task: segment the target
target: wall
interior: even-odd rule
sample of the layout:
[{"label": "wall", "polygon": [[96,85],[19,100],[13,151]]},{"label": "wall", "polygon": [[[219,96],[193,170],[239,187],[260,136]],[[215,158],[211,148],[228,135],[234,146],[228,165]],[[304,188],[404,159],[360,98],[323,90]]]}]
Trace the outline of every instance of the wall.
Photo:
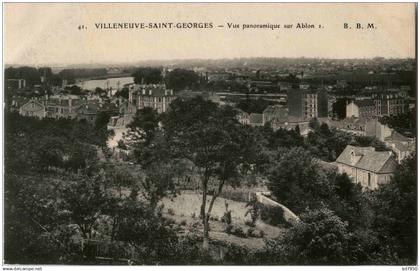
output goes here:
[{"label": "wall", "polygon": [[302,95],[302,90],[296,89],[290,89],[288,92],[287,102],[288,104],[288,112],[289,116],[292,116],[300,119],[303,118],[303,114]]},{"label": "wall", "polygon": [[[352,178],[355,183],[360,183],[363,187],[367,187],[371,189],[377,189],[379,185],[379,184],[383,184],[388,182],[391,180],[392,174],[388,173],[383,174],[379,174],[372,172],[367,171],[365,170],[352,167],[339,163],[337,163],[339,173],[345,173]],[[371,184],[369,187],[369,173],[371,176]]]},{"label": "wall", "polygon": [[296,215],[289,209],[283,205],[265,196],[263,192],[256,192],[255,194],[258,202],[262,203],[264,205],[271,206],[275,206],[279,207],[283,210],[283,214],[285,221],[290,222],[288,223],[293,223],[299,220],[299,217]]},{"label": "wall", "polygon": [[358,106],[353,102],[352,102],[346,105],[346,117],[349,118],[354,117],[358,118],[359,117],[359,113]]}]

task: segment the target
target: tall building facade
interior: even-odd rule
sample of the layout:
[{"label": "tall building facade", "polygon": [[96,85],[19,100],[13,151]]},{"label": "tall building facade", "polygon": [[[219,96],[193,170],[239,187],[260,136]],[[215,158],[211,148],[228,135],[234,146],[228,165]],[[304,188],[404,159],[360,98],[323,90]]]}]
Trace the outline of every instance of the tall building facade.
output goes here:
[{"label": "tall building facade", "polygon": [[77,117],[77,110],[83,103],[82,99],[76,95],[63,95],[54,95],[49,97],[45,102],[47,110],[47,116],[54,118],[69,118],[73,119]]},{"label": "tall building facade", "polygon": [[129,90],[129,101],[134,104],[135,104],[137,109],[142,109],[148,107],[155,109],[159,113],[165,112],[169,109],[169,105],[172,101],[176,99],[176,97],[173,93],[173,89],[166,89],[165,85],[133,85]]},{"label": "tall building facade", "polygon": [[373,92],[367,95],[355,97],[351,102],[347,104],[346,109],[346,117],[369,118],[387,116],[394,116],[406,113],[409,109],[408,99],[404,93],[400,91],[396,90],[386,90],[388,91],[377,92]]},{"label": "tall building facade", "polygon": [[328,116],[328,99],[326,91],[321,89],[321,90],[295,89],[290,89],[288,92],[288,109],[289,115],[296,118],[300,120],[308,120],[312,118],[322,118]]}]

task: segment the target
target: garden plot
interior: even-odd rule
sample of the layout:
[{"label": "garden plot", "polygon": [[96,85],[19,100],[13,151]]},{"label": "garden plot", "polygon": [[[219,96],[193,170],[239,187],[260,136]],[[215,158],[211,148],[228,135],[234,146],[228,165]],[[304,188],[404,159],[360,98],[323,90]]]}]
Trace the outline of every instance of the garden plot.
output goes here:
[{"label": "garden plot", "polygon": [[[259,220],[253,230],[258,233],[262,233],[262,235],[257,237],[252,237],[246,236],[240,237],[233,234],[228,234],[225,232],[226,224],[220,221],[226,211],[226,203],[233,219],[231,224],[242,229],[245,234],[252,228],[244,223],[250,220],[250,216],[245,216],[247,209],[245,202],[236,201],[223,198],[217,198],[212,209],[210,221],[210,238],[217,240],[224,241],[238,245],[256,249],[260,249],[265,245],[263,237],[274,238],[280,235],[285,229],[269,225]],[[164,206],[163,210],[164,216],[172,219],[183,228],[183,233],[193,233],[202,234],[203,227],[199,218],[202,195],[196,192],[187,191],[180,194],[173,198],[164,198],[161,202]],[[212,196],[208,196],[207,203],[207,209]]]}]

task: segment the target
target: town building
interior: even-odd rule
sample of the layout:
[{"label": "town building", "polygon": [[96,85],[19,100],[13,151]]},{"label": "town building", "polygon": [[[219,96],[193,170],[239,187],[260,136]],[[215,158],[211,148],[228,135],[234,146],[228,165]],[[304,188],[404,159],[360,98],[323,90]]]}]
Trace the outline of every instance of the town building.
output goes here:
[{"label": "town building", "polygon": [[349,102],[346,106],[346,117],[349,118],[372,118],[376,116],[377,112],[374,101],[370,100],[356,100]]},{"label": "town building", "polygon": [[287,122],[288,118],[288,109],[281,105],[271,105],[266,108],[263,112],[263,124],[268,123],[275,122],[279,123],[283,122]]},{"label": "town building", "polygon": [[410,155],[416,150],[416,142],[415,138],[410,138],[403,135],[399,133],[392,128],[385,124],[381,124],[378,119],[374,118],[373,119],[359,118],[347,118],[342,120],[336,121],[329,121],[329,125],[338,129],[342,131],[350,133],[361,136],[375,137],[377,139],[382,142],[390,149],[394,152],[397,162],[401,163],[403,159],[407,158]]},{"label": "town building", "polygon": [[249,124],[254,127],[257,126],[262,126],[264,125],[263,120],[263,115],[258,113],[251,113],[249,117]]},{"label": "town building", "polygon": [[119,107],[119,115],[122,116],[130,115],[133,116],[136,114],[137,110],[136,105],[128,101],[122,101]]},{"label": "town building", "polygon": [[22,106],[31,100],[30,98],[19,96],[13,96],[11,100],[11,101],[10,105],[6,105],[8,106],[10,111],[13,112],[19,112],[19,111],[21,107]]},{"label": "town building", "polygon": [[64,95],[60,94],[58,95],[54,95],[47,98],[45,102],[45,105],[47,109],[47,116],[53,118],[69,118],[73,119],[77,118],[77,109],[83,104],[83,100],[79,96],[75,95]]},{"label": "town building", "polygon": [[115,116],[119,114],[119,110],[120,110],[118,105],[114,103],[108,102],[100,102],[98,108],[98,113],[104,112],[111,116]]},{"label": "town building", "polygon": [[142,109],[148,107],[155,109],[159,113],[165,112],[169,109],[169,105],[172,101],[176,99],[176,97],[171,89],[166,89],[165,85],[161,84],[162,85],[131,85],[129,89],[129,101],[134,104],[135,104],[137,109]]},{"label": "town building", "polygon": [[26,87],[26,80],[24,79],[6,79],[5,85],[7,89],[16,89],[14,90],[22,89]]},{"label": "town building", "polygon": [[396,89],[394,90],[382,90],[384,91],[373,90],[367,93],[354,97],[352,101],[346,105],[346,117],[362,117],[369,118],[387,116],[393,116],[403,114],[409,111],[409,99],[405,91]]},{"label": "town building", "polygon": [[391,136],[394,130],[387,125],[381,124],[378,119],[372,119],[366,122],[365,133],[366,136],[374,137],[383,142],[384,142],[387,137]]},{"label": "town building", "polygon": [[107,129],[113,131],[113,136],[109,137],[107,141],[107,146],[114,152],[118,149],[118,145],[120,141],[124,142],[129,129],[127,126],[133,119],[133,115],[125,115],[121,116],[112,116],[107,126]]},{"label": "town building", "polygon": [[385,138],[384,141],[385,145],[391,149],[394,153],[396,157],[398,163],[400,163],[405,159],[409,157],[412,153],[415,153],[416,149],[416,142],[414,138],[410,138],[406,137],[395,131],[393,131],[391,135]]},{"label": "town building", "polygon": [[303,89],[290,89],[288,92],[288,115],[292,116],[301,120],[308,120],[314,118],[321,118],[328,117],[328,99],[327,95],[326,90],[322,89],[317,90]]},{"label": "town building", "polygon": [[406,93],[404,91],[396,90],[388,90],[384,92],[380,92],[372,93],[371,97],[375,104],[376,110],[376,116],[390,116],[399,115],[404,113],[408,111],[409,103],[408,105]]},{"label": "town building", "polygon": [[244,125],[249,125],[250,123],[250,114],[240,109],[236,108],[234,109],[238,112],[237,113],[236,117],[239,122]]},{"label": "town building", "polygon": [[34,117],[41,119],[46,117],[46,109],[43,103],[40,102],[33,99],[31,99],[31,100],[24,104],[19,108],[19,114],[23,116]]},{"label": "town building", "polygon": [[391,151],[375,151],[374,147],[359,147],[348,145],[336,160],[336,163],[339,173],[345,173],[352,178],[355,183],[359,183],[364,187],[370,189],[374,189],[378,188],[380,184],[384,184],[390,181],[396,168],[397,164]]},{"label": "town building", "polygon": [[366,135],[366,131],[367,123],[372,120],[371,119],[350,117],[352,118],[347,118],[340,120],[332,120],[328,121],[329,126],[334,127],[339,130],[353,134],[361,136],[365,136]]},{"label": "town building", "polygon": [[98,110],[99,105],[97,103],[89,102],[88,103],[78,106],[80,107],[76,110],[77,116],[77,120],[85,120],[91,124],[95,124],[97,118]]}]

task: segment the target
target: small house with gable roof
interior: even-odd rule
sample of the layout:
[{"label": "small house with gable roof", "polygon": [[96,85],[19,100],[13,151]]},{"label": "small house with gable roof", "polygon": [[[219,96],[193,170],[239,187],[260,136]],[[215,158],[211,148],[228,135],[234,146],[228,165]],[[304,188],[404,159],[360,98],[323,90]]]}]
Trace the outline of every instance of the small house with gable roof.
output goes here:
[{"label": "small house with gable roof", "polygon": [[359,147],[348,145],[336,160],[336,164],[340,173],[345,173],[351,177],[356,183],[360,183],[364,187],[371,189],[376,189],[380,185],[390,181],[396,168],[397,164],[391,151],[375,151],[374,147]]}]

